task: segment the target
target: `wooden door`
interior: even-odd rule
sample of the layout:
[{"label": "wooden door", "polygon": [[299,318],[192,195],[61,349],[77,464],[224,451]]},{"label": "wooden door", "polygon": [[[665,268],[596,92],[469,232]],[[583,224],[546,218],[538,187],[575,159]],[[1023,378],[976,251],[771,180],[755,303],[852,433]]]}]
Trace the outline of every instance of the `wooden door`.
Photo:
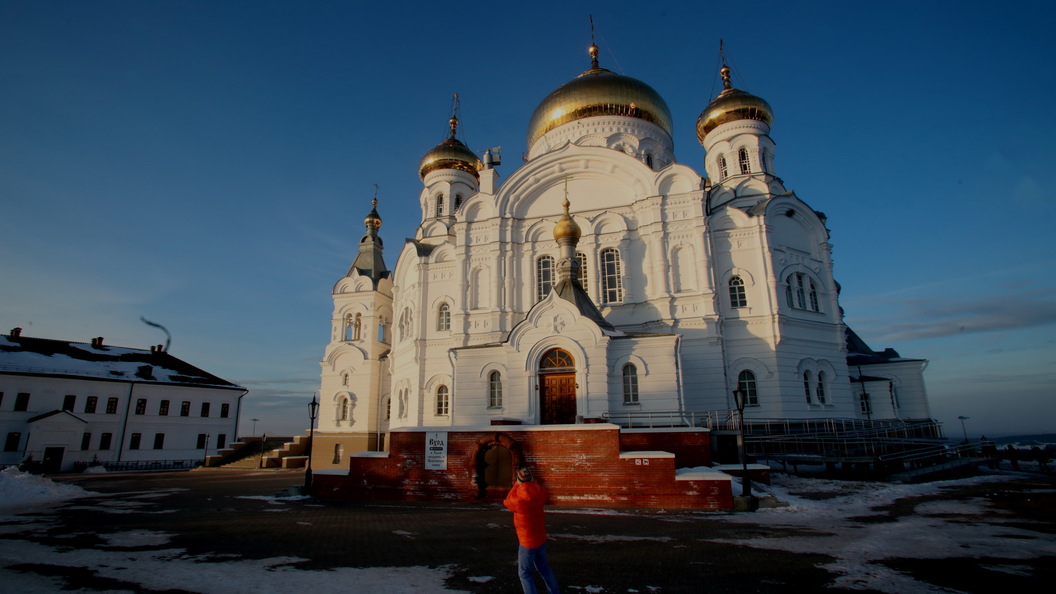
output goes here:
[{"label": "wooden door", "polygon": [[561,373],[541,375],[541,402],[542,424],[574,424],[576,420],[576,379],[574,373]]}]

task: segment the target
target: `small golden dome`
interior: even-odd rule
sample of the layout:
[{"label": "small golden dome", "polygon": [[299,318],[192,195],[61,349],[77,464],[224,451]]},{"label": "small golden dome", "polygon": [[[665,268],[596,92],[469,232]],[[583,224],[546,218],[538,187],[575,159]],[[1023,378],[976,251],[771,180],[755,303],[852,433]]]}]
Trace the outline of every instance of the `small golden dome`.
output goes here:
[{"label": "small golden dome", "polygon": [[373,208],[364,220],[364,223],[367,228],[379,229],[382,225],[382,220],[376,208],[377,204],[377,200],[375,198],[372,202]]},{"label": "small golden dome", "polygon": [[613,115],[633,117],[651,122],[664,130],[669,136],[672,132],[672,117],[666,102],[652,87],[636,79],[618,74],[598,66],[597,46],[592,45],[589,50],[592,58],[592,68],[552,92],[541,102],[533,113],[528,128],[527,142],[530,148],[537,139],[558,126],[587,117]]},{"label": "small golden dome", "polygon": [[702,144],[706,135],[722,124],[733,121],[742,120],[756,120],[771,125],[773,120],[772,110],[769,105],[764,99],[746,92],[733,88],[730,79],[730,68],[724,64],[720,71],[723,78],[724,89],[701,113],[697,121],[697,138]]},{"label": "small golden dome", "polygon": [[430,172],[441,169],[453,169],[470,173],[479,179],[479,171],[483,166],[476,154],[455,137],[458,122],[453,116],[450,121],[451,125],[451,136],[439,144],[424,155],[419,165],[419,172],[422,179]]},{"label": "small golden dome", "polygon": [[564,208],[564,214],[555,226],[553,233],[555,240],[559,240],[565,238],[570,238],[577,241],[582,237],[582,232],[580,227],[571,216],[569,212],[570,204],[566,194],[563,204]]}]

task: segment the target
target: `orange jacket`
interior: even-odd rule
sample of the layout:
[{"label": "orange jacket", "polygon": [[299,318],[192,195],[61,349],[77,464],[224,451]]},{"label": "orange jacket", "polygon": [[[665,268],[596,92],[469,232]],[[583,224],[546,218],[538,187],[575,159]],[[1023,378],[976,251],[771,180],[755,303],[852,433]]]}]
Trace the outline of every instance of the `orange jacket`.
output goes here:
[{"label": "orange jacket", "polygon": [[514,513],[514,524],[520,545],[526,548],[534,549],[544,545],[547,539],[543,507],[547,499],[546,490],[535,482],[531,481],[524,483],[516,483],[504,501],[504,506]]}]

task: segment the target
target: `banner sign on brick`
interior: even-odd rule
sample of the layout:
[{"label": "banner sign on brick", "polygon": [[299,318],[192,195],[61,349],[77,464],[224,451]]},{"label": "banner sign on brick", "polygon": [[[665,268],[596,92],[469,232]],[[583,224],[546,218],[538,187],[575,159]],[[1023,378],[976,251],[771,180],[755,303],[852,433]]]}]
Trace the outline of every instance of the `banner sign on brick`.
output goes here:
[{"label": "banner sign on brick", "polygon": [[425,461],[425,468],[429,470],[447,470],[447,448],[448,436],[446,432],[426,432],[426,438]]}]

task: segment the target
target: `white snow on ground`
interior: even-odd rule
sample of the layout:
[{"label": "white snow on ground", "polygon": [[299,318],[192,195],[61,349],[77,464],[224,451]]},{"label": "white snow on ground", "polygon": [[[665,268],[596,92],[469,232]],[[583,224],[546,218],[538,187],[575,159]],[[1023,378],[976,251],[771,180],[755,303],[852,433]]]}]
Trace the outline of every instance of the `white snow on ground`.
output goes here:
[{"label": "white snow on ground", "polygon": [[[1009,560],[1005,571],[1018,572],[1016,560],[1056,554],[1056,539],[1046,534],[1003,525],[997,512],[988,508],[985,500],[937,501],[917,505],[914,514],[879,523],[853,523],[848,518],[884,514],[871,508],[890,504],[901,498],[934,494],[943,488],[1008,480],[1010,474],[991,474],[964,479],[907,485],[903,484],[806,479],[774,474],[773,484],[765,489],[790,507],[761,509],[753,514],[735,514],[720,516],[721,520],[809,530],[809,535],[761,537],[731,540],[713,539],[712,542],[728,542],[764,549],[835,556],[835,561],[822,567],[838,574],[836,586],[852,589],[869,589],[891,593],[914,592],[950,592],[919,581],[873,562],[889,558],[915,558],[990,557]],[[807,492],[833,495],[821,500],[806,499],[791,493]]]},{"label": "white snow on ground", "polygon": [[561,534],[550,534],[549,536],[554,539],[560,539],[581,540],[596,544],[606,542],[631,542],[642,541],[669,542],[674,539],[670,537],[648,537],[624,535],[583,535],[563,533]]},{"label": "white snow on ground", "polygon": [[93,494],[73,485],[62,485],[43,477],[19,471],[13,466],[0,471],[0,508],[8,508],[53,503]]}]

